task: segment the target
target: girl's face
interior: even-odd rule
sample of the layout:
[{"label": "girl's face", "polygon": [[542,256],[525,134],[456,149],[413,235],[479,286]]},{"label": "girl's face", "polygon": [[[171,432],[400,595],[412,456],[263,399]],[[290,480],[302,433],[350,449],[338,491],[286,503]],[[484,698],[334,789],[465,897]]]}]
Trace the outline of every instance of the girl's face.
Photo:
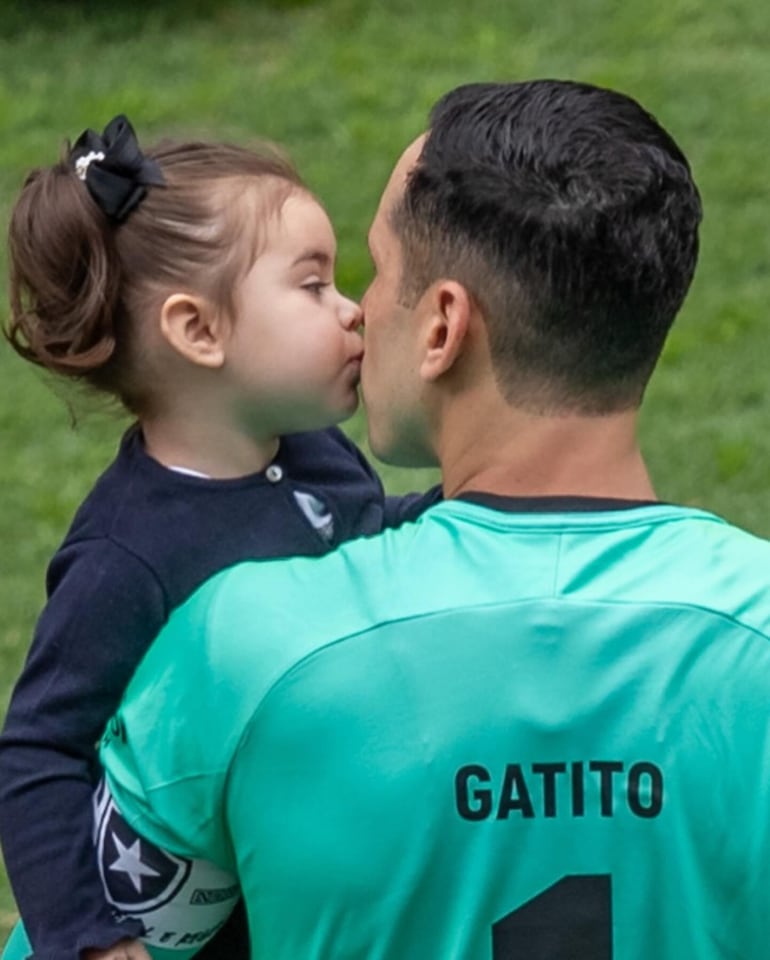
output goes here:
[{"label": "girl's face", "polygon": [[363,340],[359,330],[361,315],[358,305],[338,292],[333,281],[337,245],[331,223],[321,205],[304,191],[291,194],[277,216],[270,220],[262,251],[237,288],[235,318],[225,346],[225,372],[233,389],[236,414],[255,427],[277,434],[325,427],[349,417],[357,407]]}]

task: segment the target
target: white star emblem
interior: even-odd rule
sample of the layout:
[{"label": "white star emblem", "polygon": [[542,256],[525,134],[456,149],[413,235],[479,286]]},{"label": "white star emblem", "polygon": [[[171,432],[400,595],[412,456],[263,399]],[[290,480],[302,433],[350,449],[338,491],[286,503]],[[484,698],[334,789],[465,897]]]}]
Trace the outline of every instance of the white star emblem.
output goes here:
[{"label": "white star emblem", "polygon": [[141,878],[145,876],[160,876],[158,872],[142,861],[140,841],[138,837],[130,847],[125,847],[114,832],[112,832],[112,838],[119,855],[117,860],[109,866],[110,871],[123,872],[128,875],[137,893],[142,894],[142,887]]}]

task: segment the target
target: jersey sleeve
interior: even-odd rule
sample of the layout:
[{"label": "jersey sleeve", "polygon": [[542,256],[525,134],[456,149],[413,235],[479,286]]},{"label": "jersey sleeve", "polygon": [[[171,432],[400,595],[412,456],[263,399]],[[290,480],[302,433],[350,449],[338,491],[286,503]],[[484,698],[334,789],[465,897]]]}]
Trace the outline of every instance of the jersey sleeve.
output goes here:
[{"label": "jersey sleeve", "polygon": [[143,924],[134,920],[116,922],[106,902],[94,852],[92,796],[97,767],[96,743],[142,655],[166,619],[166,606],[162,588],[152,572],[141,561],[108,540],[95,540],[67,546],[54,558],[49,573],[49,599],[41,615],[24,669],[15,687],[0,740],[0,835],[9,880],[37,960],[77,960],[85,947],[108,947],[123,937],[140,935]]}]

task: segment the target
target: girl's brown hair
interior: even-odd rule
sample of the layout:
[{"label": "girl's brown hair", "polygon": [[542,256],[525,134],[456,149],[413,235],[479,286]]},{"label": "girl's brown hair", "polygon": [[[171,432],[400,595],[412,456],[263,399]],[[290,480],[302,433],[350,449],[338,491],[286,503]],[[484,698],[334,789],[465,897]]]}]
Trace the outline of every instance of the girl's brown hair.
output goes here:
[{"label": "girl's brown hair", "polygon": [[143,388],[136,368],[138,317],[172,289],[193,290],[232,312],[232,296],[237,281],[257,256],[261,227],[293,190],[305,187],[291,163],[271,144],[251,149],[208,142],[163,143],[145,153],[159,164],[166,184],[149,187],[145,197],[123,222],[117,223],[104,213],[74,169],[68,144],[58,164],[30,172],[12,212],[9,231],[11,315],[4,333],[16,351],[31,362],[114,395],[135,413],[141,409]]}]

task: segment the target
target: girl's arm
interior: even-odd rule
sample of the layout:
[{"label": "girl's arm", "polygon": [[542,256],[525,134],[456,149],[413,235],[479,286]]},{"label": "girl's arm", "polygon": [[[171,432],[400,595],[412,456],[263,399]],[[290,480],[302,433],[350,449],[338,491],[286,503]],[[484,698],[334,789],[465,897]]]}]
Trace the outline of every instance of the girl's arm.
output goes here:
[{"label": "girl's arm", "polygon": [[426,510],[442,500],[442,488],[438,485],[431,488],[424,493],[412,493],[401,496],[386,496],[385,501],[384,523],[385,527],[396,527],[405,522],[414,521]]},{"label": "girl's arm", "polygon": [[104,949],[143,933],[143,925],[135,919],[117,923],[105,898],[94,849],[92,798],[96,775],[96,744],[140,659],[166,619],[165,598],[151,570],[126,551],[106,539],[71,544],[55,556],[49,571],[49,600],[39,620],[28,658],[13,694],[0,741],[0,834],[8,877],[36,957],[46,960],[80,960],[80,951],[89,948]]}]

